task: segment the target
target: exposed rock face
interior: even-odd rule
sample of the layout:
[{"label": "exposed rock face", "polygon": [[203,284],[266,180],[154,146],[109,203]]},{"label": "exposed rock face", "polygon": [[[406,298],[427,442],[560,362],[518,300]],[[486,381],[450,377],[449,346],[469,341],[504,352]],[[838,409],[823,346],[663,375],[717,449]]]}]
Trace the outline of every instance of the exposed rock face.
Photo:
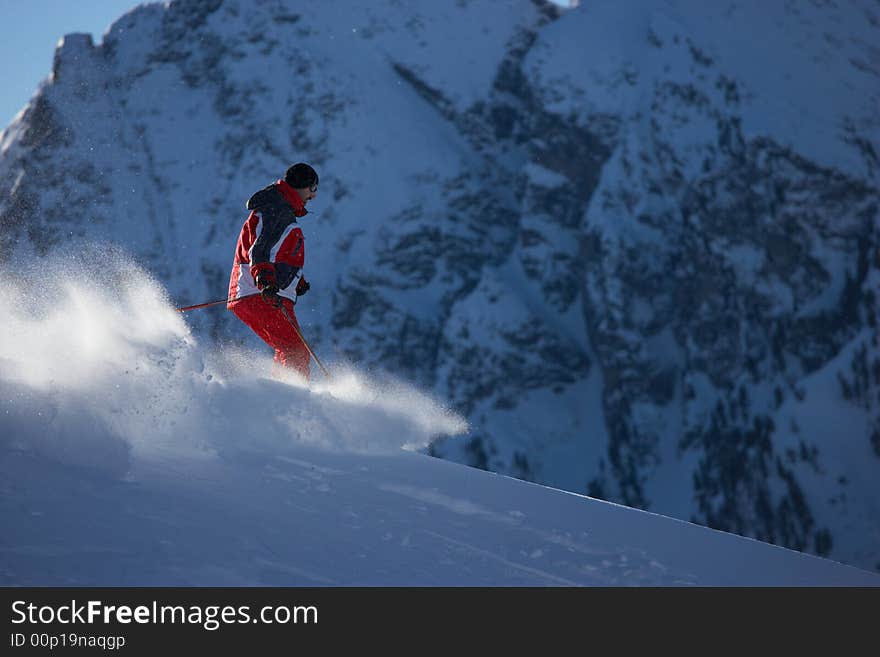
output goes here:
[{"label": "exposed rock face", "polygon": [[[224,289],[245,198],[298,158],[315,164],[323,179],[313,218],[306,218],[307,270],[314,287],[297,312],[320,352],[419,382],[470,416],[471,437],[437,441],[431,453],[496,471],[664,513],[870,568],[880,567],[880,495],[880,354],[877,347],[878,225],[878,13],[864,2],[804,8],[780,2],[756,9],[686,2],[602,3],[563,13],[545,3],[409,3],[325,3],[298,14],[282,3],[206,0],[140,7],[119,20],[98,47],[81,34],[64,38],[51,77],[22,118],[3,133],[0,166],[0,258],[43,256],[77,238],[120,243],[147,264],[180,303],[214,299]],[[252,340],[226,313],[205,313],[191,316],[196,329],[215,338]]]}]

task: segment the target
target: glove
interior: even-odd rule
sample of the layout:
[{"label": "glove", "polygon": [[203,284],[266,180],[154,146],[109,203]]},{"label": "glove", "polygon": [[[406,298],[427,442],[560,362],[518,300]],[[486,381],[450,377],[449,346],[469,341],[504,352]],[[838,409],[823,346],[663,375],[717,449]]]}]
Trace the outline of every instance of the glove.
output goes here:
[{"label": "glove", "polygon": [[281,307],[282,301],[278,294],[279,288],[274,285],[267,285],[260,292],[263,301],[274,307]]},{"label": "glove", "polygon": [[256,284],[264,301],[268,304],[274,307],[281,307],[282,301],[278,295],[279,289],[272,275],[268,272],[261,272],[256,278]]},{"label": "glove", "polygon": [[304,278],[300,278],[300,279],[295,289],[297,296],[302,296],[310,289],[310,285]]}]

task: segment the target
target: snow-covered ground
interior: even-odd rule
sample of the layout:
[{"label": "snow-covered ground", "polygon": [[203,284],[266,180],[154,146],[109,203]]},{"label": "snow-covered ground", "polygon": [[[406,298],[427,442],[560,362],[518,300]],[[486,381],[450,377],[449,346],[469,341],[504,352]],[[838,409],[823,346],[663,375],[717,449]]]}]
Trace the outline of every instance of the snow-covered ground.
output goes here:
[{"label": "snow-covered ground", "polygon": [[198,344],[158,284],[116,252],[97,281],[84,264],[56,260],[37,271],[5,271],[0,303],[10,310],[0,327],[0,585],[286,585],[572,586],[577,585],[880,585],[880,575],[692,524],[432,458],[419,452],[436,436],[467,436],[467,424],[440,401],[402,381],[382,380],[326,359],[334,373],[331,382],[316,376],[311,383],[273,378],[267,352],[224,351]]}]

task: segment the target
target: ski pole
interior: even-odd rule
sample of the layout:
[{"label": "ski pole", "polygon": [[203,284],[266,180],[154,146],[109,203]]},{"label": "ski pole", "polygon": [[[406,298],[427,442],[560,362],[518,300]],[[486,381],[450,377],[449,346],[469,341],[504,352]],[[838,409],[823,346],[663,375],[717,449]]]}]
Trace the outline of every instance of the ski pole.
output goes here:
[{"label": "ski pole", "polygon": [[299,337],[309,353],[319,366],[327,379],[332,379],[327,369],[325,368],[304,337],[286,308],[282,303],[279,307],[290,324]]},{"label": "ski pole", "polygon": [[[183,312],[187,311],[222,304],[227,303],[236,299],[223,299],[194,305],[176,308],[177,312]],[[260,293],[253,293],[255,294],[246,295],[238,298],[241,299],[247,298],[252,296],[256,296]]]}]

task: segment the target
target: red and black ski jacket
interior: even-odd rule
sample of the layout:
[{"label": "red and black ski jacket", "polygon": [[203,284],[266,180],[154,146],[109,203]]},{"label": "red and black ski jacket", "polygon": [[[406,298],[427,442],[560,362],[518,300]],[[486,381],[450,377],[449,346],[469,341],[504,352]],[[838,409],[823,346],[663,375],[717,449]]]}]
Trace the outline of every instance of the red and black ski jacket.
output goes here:
[{"label": "red and black ski jacket", "polygon": [[301,272],[304,262],[304,237],[301,229],[297,224],[297,218],[307,214],[303,201],[293,187],[282,179],[256,193],[246,202],[250,213],[241,230],[236,247],[229,288],[229,308],[238,299],[259,292],[256,280],[259,274],[262,285],[273,283],[279,288],[279,295],[296,301],[296,288],[302,276]]}]

